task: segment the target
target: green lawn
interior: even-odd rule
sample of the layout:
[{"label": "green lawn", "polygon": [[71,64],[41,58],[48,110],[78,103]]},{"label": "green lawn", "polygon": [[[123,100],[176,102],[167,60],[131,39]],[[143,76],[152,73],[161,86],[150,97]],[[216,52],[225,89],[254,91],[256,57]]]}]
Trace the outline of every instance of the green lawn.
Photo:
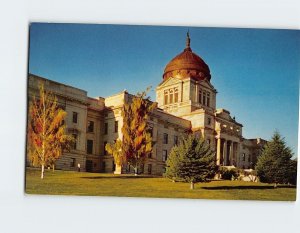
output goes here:
[{"label": "green lawn", "polygon": [[185,183],[174,183],[167,179],[160,177],[154,177],[126,175],[119,175],[107,174],[61,171],[57,171],[53,172],[48,169],[45,173],[44,181],[40,179],[40,171],[26,168],[26,193],[31,194],[46,194],[69,195],[109,196],[144,197],[186,198],[216,199],[235,200],[265,200],[288,201],[295,201],[296,197],[296,188],[292,187],[282,186],[275,189],[270,185],[261,183],[257,183],[238,181],[213,181],[208,183],[196,184],[194,190],[189,190],[189,184]]}]

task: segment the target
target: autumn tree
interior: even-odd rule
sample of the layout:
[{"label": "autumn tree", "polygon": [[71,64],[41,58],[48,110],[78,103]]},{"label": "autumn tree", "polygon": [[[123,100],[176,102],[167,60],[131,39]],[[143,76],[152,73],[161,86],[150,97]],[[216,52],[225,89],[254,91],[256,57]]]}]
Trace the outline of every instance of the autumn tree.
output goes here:
[{"label": "autumn tree", "polygon": [[113,156],[115,165],[116,165],[115,174],[121,174],[122,172],[122,166],[125,160],[124,156],[122,152],[122,141],[119,139],[112,143],[107,143],[105,147],[105,150],[110,154]]},{"label": "autumn tree", "polygon": [[152,138],[148,128],[147,122],[150,114],[155,108],[155,103],[151,102],[149,97],[147,95],[148,88],[145,92],[139,93],[135,96],[133,96],[131,101],[124,104],[122,111],[123,123],[122,131],[123,135],[122,148],[122,152],[124,155],[127,163],[134,168],[135,174],[137,176],[137,171],[140,166],[144,161],[146,157],[152,150]]},{"label": "autumn tree", "polygon": [[166,171],[165,176],[175,181],[186,182],[191,183],[190,188],[194,190],[194,184],[198,182],[205,182],[214,176],[216,171],[215,158],[215,154],[211,150],[209,145],[205,142],[203,138],[197,138],[195,135],[191,134],[184,138],[178,146],[173,147],[170,153],[166,163]]},{"label": "autumn tree", "polygon": [[258,158],[257,164],[255,168],[257,172],[258,178],[259,176],[261,182],[270,183],[274,183],[275,188],[278,183],[288,183],[292,180],[296,181],[296,173],[297,165],[296,167],[297,162],[294,160],[292,160],[292,152],[290,148],[286,144],[284,140],[278,132],[275,132],[270,142],[266,144],[262,153]]},{"label": "autumn tree", "polygon": [[68,149],[74,141],[73,137],[65,133],[65,127],[64,120],[66,116],[66,112],[58,106],[57,99],[53,94],[44,90],[44,85],[40,83],[39,88],[39,98],[34,97],[29,106],[28,140],[28,151],[29,159],[33,166],[41,166],[41,180],[44,176],[44,170],[46,166],[52,166],[54,170],[55,161],[59,158],[62,153],[63,149]]}]

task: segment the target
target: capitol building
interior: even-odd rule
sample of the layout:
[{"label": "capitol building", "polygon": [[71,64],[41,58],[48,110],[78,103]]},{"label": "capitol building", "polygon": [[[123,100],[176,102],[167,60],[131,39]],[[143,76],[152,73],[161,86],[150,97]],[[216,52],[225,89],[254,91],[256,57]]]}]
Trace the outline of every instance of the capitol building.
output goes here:
[{"label": "capitol building", "polygon": [[[209,67],[201,57],[194,53],[191,47],[189,35],[187,35],[185,49],[170,61],[165,67],[160,84],[156,88],[156,99],[157,107],[151,114],[148,122],[154,143],[153,149],[139,170],[140,173],[158,175],[162,175],[165,170],[165,164],[172,147],[177,144],[183,134],[190,129],[196,134],[202,136],[215,152],[217,165],[226,166],[232,166],[245,169],[253,167],[259,154],[266,141],[260,138],[249,139],[243,138],[243,125],[230,115],[230,111],[222,108],[216,109],[217,91],[213,85],[213,80]],[[68,113],[65,120],[68,133],[73,135],[76,141],[73,148],[69,151],[64,153],[57,161],[56,168],[66,170],[76,170],[79,163],[82,171],[90,172],[101,172],[112,173],[116,169],[112,156],[105,151],[105,144],[114,142],[118,138],[122,140],[122,130],[123,120],[121,114],[124,103],[130,101],[133,95],[125,91],[106,97],[91,98],[86,91],[41,77],[33,74],[29,74],[28,81],[28,97],[29,101],[39,93],[38,86],[39,82],[43,82],[46,90],[50,91],[56,95],[60,106]],[[133,171],[129,166],[124,165],[121,172],[128,173]]]}]

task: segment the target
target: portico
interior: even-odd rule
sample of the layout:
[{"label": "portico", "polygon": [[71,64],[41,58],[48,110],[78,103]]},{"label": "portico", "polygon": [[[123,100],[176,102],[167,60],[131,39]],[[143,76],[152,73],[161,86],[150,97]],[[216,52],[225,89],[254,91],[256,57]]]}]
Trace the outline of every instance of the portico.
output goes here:
[{"label": "portico", "polygon": [[240,148],[240,142],[237,140],[228,139],[219,137],[217,139],[216,148],[217,155],[216,153],[216,161],[217,165],[226,166],[235,166],[237,165],[237,161]]}]

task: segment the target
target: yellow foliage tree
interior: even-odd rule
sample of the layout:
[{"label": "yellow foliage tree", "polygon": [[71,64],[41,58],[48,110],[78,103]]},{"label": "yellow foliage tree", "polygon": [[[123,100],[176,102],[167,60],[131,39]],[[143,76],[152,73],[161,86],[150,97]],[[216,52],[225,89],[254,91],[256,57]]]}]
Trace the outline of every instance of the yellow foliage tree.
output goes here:
[{"label": "yellow foliage tree", "polygon": [[125,160],[125,157],[123,156],[122,149],[122,143],[120,139],[117,139],[113,144],[107,143],[105,147],[105,149],[107,152],[113,156],[116,167],[116,169],[120,169],[120,171],[116,172],[115,170],[115,173],[121,173],[121,168]]},{"label": "yellow foliage tree", "polygon": [[149,87],[145,92],[139,93],[133,97],[131,103],[125,103],[122,111],[123,121],[122,133],[123,133],[122,151],[125,157],[127,163],[134,168],[135,174],[137,174],[137,169],[143,162],[146,157],[152,150],[152,139],[151,135],[148,131],[148,127],[147,122],[149,115],[154,109],[156,107],[155,103],[151,102],[149,97],[146,97]]},{"label": "yellow foliage tree", "polygon": [[28,153],[29,159],[33,166],[41,166],[41,179],[45,178],[44,177],[44,170],[46,166],[52,166],[54,170],[55,161],[59,158],[62,153],[63,149],[69,149],[71,145],[74,141],[73,137],[65,133],[65,127],[64,120],[67,113],[63,109],[59,108],[56,97],[51,93],[44,90],[44,85],[40,83],[39,88],[39,98],[34,97],[29,107],[28,139]]}]

